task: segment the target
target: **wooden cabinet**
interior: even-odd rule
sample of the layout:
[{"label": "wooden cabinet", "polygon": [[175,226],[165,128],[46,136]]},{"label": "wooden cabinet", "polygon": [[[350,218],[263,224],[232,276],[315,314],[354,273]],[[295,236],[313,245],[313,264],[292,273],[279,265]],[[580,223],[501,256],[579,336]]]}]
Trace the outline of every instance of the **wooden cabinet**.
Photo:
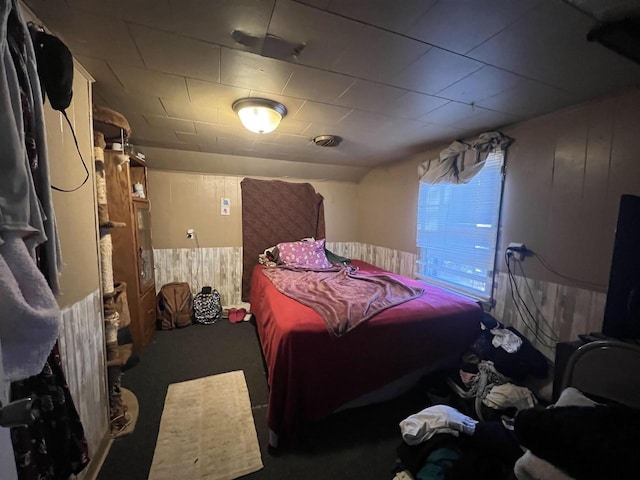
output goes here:
[{"label": "wooden cabinet", "polygon": [[127,286],[127,296],[131,319],[130,328],[136,350],[141,350],[150,342],[155,330],[155,286],[153,253],[151,237],[150,210],[150,203],[148,199],[134,196],[134,185],[139,184],[145,196],[147,191],[146,164],[135,157],[125,155],[121,152],[105,150],[105,170],[109,220],[126,224],[125,228],[115,228],[111,230],[113,249],[113,274],[115,282],[125,282]]}]

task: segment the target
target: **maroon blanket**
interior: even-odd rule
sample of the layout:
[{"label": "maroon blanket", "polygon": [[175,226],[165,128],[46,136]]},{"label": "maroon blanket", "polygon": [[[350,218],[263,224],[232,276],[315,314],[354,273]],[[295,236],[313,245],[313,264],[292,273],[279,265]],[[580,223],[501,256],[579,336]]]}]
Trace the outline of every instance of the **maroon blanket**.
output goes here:
[{"label": "maroon blanket", "polygon": [[375,315],[389,308],[411,300],[421,295],[425,289],[405,285],[396,279],[385,274],[362,274],[352,267],[344,266],[336,271],[291,270],[283,268],[265,268],[263,273],[273,284],[278,291],[315,310],[325,322],[330,332],[337,336],[341,336]]}]

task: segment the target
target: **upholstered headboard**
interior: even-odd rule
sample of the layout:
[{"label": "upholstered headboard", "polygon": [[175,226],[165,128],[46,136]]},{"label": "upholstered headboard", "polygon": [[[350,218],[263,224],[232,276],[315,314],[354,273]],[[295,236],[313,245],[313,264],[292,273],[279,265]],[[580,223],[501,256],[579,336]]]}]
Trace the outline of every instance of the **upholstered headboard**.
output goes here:
[{"label": "upholstered headboard", "polygon": [[242,281],[242,301],[249,301],[250,281],[253,269],[258,262],[258,255],[267,248],[282,242],[297,241],[306,237],[325,238],[325,230],[323,197],[314,190],[313,186],[308,183],[293,183],[276,180],[259,180],[246,178],[241,181],[242,203],[243,270]]}]

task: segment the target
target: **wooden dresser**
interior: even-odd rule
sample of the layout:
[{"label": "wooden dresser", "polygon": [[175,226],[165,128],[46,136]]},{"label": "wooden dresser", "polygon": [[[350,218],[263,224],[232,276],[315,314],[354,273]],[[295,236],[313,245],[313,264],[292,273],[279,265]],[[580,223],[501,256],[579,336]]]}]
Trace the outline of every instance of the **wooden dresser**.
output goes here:
[{"label": "wooden dresser", "polygon": [[125,282],[127,286],[127,297],[131,318],[130,328],[135,348],[141,351],[150,341],[156,328],[155,301],[156,301],[153,252],[151,239],[150,202],[147,198],[140,198],[134,195],[134,185],[138,184],[142,185],[142,192],[147,195],[147,182],[146,163],[133,156],[125,155],[119,151],[105,150],[104,156],[109,220],[126,224],[126,228],[115,228],[111,231],[113,247],[113,273],[115,282]]}]

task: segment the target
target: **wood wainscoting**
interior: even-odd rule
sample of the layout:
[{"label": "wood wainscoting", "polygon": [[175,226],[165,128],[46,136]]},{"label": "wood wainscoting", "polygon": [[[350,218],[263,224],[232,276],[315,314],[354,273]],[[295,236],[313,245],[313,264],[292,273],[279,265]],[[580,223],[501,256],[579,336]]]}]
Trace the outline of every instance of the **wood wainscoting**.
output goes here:
[{"label": "wood wainscoting", "polygon": [[[106,380],[104,326],[101,292],[97,290],[78,302],[62,310],[62,323],[59,336],[59,346],[64,373],[73,399],[84,429],[92,462],[100,455],[100,448],[109,432],[109,410]],[[92,469],[90,464],[85,471]],[[83,478],[83,472],[77,478]]]}]

